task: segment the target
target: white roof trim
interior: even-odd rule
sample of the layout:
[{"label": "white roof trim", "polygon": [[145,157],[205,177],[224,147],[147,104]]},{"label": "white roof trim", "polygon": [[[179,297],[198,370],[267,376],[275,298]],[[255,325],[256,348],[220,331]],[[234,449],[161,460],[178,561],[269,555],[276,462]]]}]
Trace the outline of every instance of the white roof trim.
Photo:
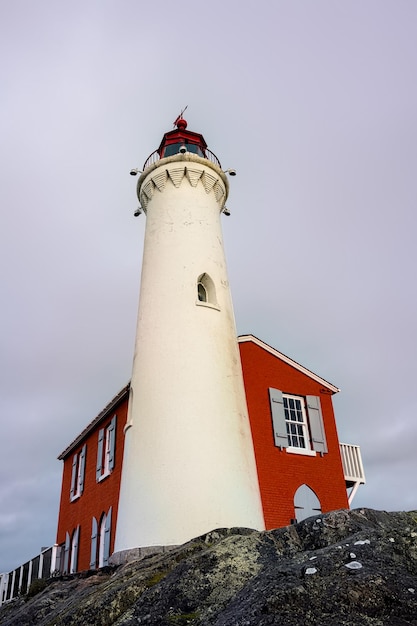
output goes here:
[{"label": "white roof trim", "polygon": [[130,387],[130,381],[106,406],[85,428],[67,448],[58,456],[58,460],[64,460],[87,436],[95,427],[98,424],[112,412],[115,408],[128,394]]},{"label": "white roof trim", "polygon": [[243,335],[238,337],[238,343],[250,342],[254,343],[274,356],[278,358],[302,373],[308,376],[334,393],[340,392],[340,389],[301,365],[287,356],[265,343],[253,335],[249,334],[250,335]]}]

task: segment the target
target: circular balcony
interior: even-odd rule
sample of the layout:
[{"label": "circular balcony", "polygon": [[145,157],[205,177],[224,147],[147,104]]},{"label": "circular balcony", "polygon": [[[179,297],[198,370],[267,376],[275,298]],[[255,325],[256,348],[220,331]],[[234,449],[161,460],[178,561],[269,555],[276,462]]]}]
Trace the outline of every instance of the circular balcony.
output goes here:
[{"label": "circular balcony", "polygon": [[[214,153],[207,148],[205,148],[203,152],[199,148],[197,151],[197,146],[194,144],[188,144],[186,147],[186,151],[199,156],[206,159],[217,166],[221,169],[221,165],[219,160]],[[173,144],[178,147],[177,151],[170,150],[170,154],[164,154],[164,157],[160,156],[159,150],[155,150],[147,159],[144,164],[142,169],[144,171],[149,167],[154,164],[162,158],[167,156],[172,156],[180,153],[179,147],[186,144]],[[173,149],[173,145],[169,147]]]}]

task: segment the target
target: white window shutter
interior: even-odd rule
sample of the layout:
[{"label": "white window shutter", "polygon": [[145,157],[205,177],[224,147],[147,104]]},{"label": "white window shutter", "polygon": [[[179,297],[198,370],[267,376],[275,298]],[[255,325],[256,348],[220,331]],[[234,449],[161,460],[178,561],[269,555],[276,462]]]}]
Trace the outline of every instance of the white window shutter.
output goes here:
[{"label": "white window shutter", "polygon": [[110,507],[106,517],[105,526],[104,546],[103,555],[103,566],[108,565],[110,554],[110,547],[111,529],[112,507]]},{"label": "white window shutter", "polygon": [[75,494],[76,487],[77,473],[77,465],[78,455],[74,454],[73,458],[72,467],[71,485],[70,492],[70,499],[73,499]]},{"label": "white window shutter", "polygon": [[85,443],[80,454],[80,467],[79,479],[80,481],[79,486],[79,490],[80,496],[83,492],[84,486],[85,471],[86,451],[87,446]]},{"label": "white window shutter", "polygon": [[115,450],[116,428],[116,421],[117,417],[118,416],[114,415],[109,426],[110,447],[109,460],[109,470],[112,471],[114,467]]},{"label": "white window shutter", "polygon": [[94,516],[92,519],[92,527],[91,542],[90,565],[90,569],[96,569],[97,555],[97,546],[98,526],[98,522]]},{"label": "white window shutter", "polygon": [[68,573],[69,566],[69,562],[70,542],[70,537],[68,532],[66,532],[65,540],[64,555],[64,562],[63,571],[64,573]]},{"label": "white window shutter", "polygon": [[328,452],[324,428],[323,418],[321,408],[320,396],[308,396],[306,397],[312,442],[312,446],[314,450],[323,454]]},{"label": "white window shutter", "polygon": [[104,433],[104,429],[100,429],[98,436],[98,447],[97,454],[96,475],[96,479],[99,480],[102,474],[103,466],[102,468],[103,455]]},{"label": "white window shutter", "polygon": [[281,448],[285,448],[289,446],[286,425],[282,391],[273,388],[269,388],[269,393],[271,408],[275,445]]},{"label": "white window shutter", "polygon": [[73,573],[77,571],[78,559],[78,554],[79,534],[80,526],[78,525],[75,530],[73,534],[71,549],[71,572],[69,573]]}]

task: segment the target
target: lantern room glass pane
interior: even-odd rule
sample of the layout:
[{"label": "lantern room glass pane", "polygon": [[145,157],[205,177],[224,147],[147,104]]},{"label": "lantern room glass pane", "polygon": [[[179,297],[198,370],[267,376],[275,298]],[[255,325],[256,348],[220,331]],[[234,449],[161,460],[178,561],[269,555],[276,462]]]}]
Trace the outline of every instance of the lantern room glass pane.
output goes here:
[{"label": "lantern room glass pane", "polygon": [[204,154],[201,148],[198,144],[193,144],[185,142],[180,143],[176,143],[170,144],[164,147],[162,155],[161,154],[162,158],[177,155],[179,152],[181,146],[185,146],[187,151],[198,155],[204,158]]}]

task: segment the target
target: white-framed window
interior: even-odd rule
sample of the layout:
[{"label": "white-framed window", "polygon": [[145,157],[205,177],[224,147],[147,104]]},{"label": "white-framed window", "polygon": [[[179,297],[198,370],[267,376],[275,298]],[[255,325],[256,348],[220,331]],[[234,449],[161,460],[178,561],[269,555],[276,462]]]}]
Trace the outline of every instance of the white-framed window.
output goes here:
[{"label": "white-framed window", "polygon": [[278,389],[270,388],[269,392],[275,445],[281,449],[285,448],[287,452],[314,456],[318,452],[322,454],[327,453],[327,446],[320,400],[320,396],[301,396],[285,393]]},{"label": "white-framed window", "polygon": [[301,448],[306,449],[310,449],[310,443],[304,398],[300,396],[296,396],[283,394],[283,402],[287,434],[289,447]]},{"label": "white-framed window", "polygon": [[68,531],[66,534],[64,549],[64,556],[63,573],[74,573],[77,571],[78,563],[78,551],[79,541],[80,527],[79,525],[73,530],[71,537]]},{"label": "white-framed window", "polygon": [[98,437],[97,462],[96,469],[96,479],[98,482],[102,480],[110,474],[114,468],[115,446],[116,424],[116,415],[114,415],[111,421],[106,427],[99,430]]},{"label": "white-framed window", "polygon": [[78,552],[79,538],[80,526],[77,526],[73,533],[71,540],[71,544],[69,573],[73,573],[77,572],[78,560]]},{"label": "white-framed window", "polygon": [[85,469],[86,451],[88,445],[84,444],[80,452],[73,455],[72,468],[71,482],[70,495],[70,500],[73,501],[79,498],[83,492],[84,486]]},{"label": "white-framed window", "polygon": [[98,553],[98,567],[100,568],[104,566],[104,556],[105,540],[106,524],[106,520],[107,516],[103,513],[100,523],[99,530]]},{"label": "white-framed window", "polygon": [[217,303],[216,292],[214,282],[211,277],[206,273],[202,273],[197,279],[197,297],[196,304],[199,305],[220,310]]},{"label": "white-framed window", "polygon": [[92,519],[91,551],[90,562],[90,569],[96,569],[108,565],[110,553],[111,529],[112,511],[112,507],[110,507],[107,514],[103,512],[98,522],[94,516]]}]

